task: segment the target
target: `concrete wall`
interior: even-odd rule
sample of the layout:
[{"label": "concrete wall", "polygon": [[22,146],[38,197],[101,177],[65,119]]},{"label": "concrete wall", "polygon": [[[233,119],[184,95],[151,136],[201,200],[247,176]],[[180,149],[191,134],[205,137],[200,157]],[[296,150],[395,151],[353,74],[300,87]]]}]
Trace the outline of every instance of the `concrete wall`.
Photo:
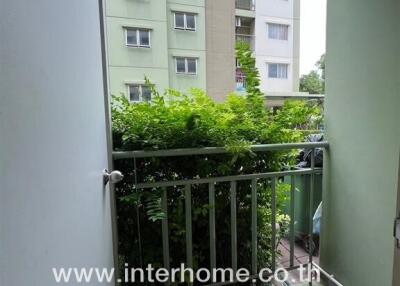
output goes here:
[{"label": "concrete wall", "polygon": [[207,83],[207,94],[216,100],[221,101],[231,92],[235,89],[235,2],[230,0],[222,0],[218,1],[212,0],[206,0],[206,47],[207,69],[206,77]]},{"label": "concrete wall", "polygon": [[[35,0],[1,1],[0,18],[0,99],[0,183],[0,285],[14,286],[29,285],[51,286],[56,285],[52,271],[52,267],[113,267],[110,203],[110,192],[103,187],[102,170],[108,167],[103,82],[98,0]],[[93,282],[86,285],[103,285],[107,283]],[[68,285],[79,285],[75,280]]]},{"label": "concrete wall", "polygon": [[345,285],[359,286],[392,285],[393,259],[393,223],[396,207],[400,137],[400,96],[399,47],[400,9],[398,1],[388,0],[377,1],[369,0],[337,0],[328,2],[327,56],[326,63],[326,120],[327,138],[331,145],[326,166],[327,181],[324,196],[321,261],[323,267],[334,274]]}]

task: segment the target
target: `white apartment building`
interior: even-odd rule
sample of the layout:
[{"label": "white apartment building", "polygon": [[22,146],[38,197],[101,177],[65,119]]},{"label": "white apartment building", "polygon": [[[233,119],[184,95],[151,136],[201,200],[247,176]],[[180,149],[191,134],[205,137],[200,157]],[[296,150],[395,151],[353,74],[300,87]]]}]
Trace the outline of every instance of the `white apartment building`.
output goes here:
[{"label": "white apartment building", "polygon": [[[260,73],[261,83],[261,90],[268,96],[274,96],[288,95],[298,91],[299,85],[299,64],[300,34],[300,5],[299,0],[236,0],[236,40],[244,40],[251,44],[256,60],[256,65]],[[236,91],[242,91],[246,90],[243,84],[243,76],[240,71],[240,67],[237,67],[236,76]]]}]

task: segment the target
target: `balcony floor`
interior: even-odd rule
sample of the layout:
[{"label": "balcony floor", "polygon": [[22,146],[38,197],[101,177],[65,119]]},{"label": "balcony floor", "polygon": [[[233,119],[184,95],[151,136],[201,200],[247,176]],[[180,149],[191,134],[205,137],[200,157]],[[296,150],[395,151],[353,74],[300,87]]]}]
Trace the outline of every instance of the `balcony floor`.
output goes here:
[{"label": "balcony floor", "polygon": [[[286,268],[290,266],[290,243],[288,239],[283,239],[279,244],[278,248],[281,254],[279,258],[278,262],[281,266]],[[302,264],[308,263],[309,259],[309,255],[303,247],[299,243],[295,243],[294,254],[294,265],[296,266]],[[298,286],[305,285],[309,286],[309,283],[302,283],[296,282],[300,280],[299,273],[296,269],[290,272],[289,282],[292,283],[289,285],[294,285]],[[319,265],[319,257],[314,255],[313,261]],[[312,286],[313,285],[324,285],[319,283],[313,282]]]},{"label": "balcony floor", "polygon": [[[279,263],[284,267],[289,267],[290,265],[290,244],[289,240],[285,239],[282,239],[280,243],[278,247],[278,248],[282,255],[279,259]],[[294,254],[294,264],[296,265],[308,263],[309,254],[306,251],[299,243],[295,243]],[[313,260],[314,262],[319,263],[319,257],[314,255]]]}]

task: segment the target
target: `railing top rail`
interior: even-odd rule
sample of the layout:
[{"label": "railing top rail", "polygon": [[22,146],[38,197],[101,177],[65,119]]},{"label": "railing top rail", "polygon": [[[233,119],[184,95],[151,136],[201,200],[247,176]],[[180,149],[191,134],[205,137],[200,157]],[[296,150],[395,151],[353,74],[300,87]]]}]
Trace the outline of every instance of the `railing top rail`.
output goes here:
[{"label": "railing top rail", "polygon": [[[191,148],[173,149],[169,149],[150,151],[141,150],[133,151],[113,151],[113,158],[116,160],[120,159],[139,158],[164,157],[184,156],[197,155],[225,154],[230,152],[223,147],[206,147],[202,148]],[[327,148],[329,147],[329,143],[326,140],[321,142],[314,142],[292,143],[275,144],[271,144],[251,145],[250,150],[254,152],[277,151],[298,149]]]},{"label": "railing top rail", "polygon": [[192,179],[186,179],[171,181],[161,181],[149,182],[137,183],[133,185],[139,189],[177,186],[192,185],[229,182],[236,181],[249,181],[253,179],[263,179],[279,177],[288,176],[306,175],[313,174],[322,174],[322,168],[316,168],[314,169],[310,168],[306,168],[298,170],[293,170],[274,172],[257,173],[236,175],[217,177],[196,178]]},{"label": "railing top rail", "polygon": [[252,38],[256,36],[251,34],[246,34],[236,33],[235,36],[242,37],[247,37]]}]

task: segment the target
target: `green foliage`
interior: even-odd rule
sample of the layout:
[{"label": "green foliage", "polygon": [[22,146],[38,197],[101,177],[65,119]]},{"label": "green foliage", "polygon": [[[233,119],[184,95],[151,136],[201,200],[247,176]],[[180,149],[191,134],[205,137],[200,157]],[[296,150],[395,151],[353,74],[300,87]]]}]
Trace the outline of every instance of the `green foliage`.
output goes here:
[{"label": "green foliage", "polygon": [[[155,99],[151,104],[146,103],[132,104],[124,97],[113,97],[113,109],[112,114],[113,120],[114,146],[119,149],[126,150],[150,150],[212,146],[224,146],[230,150],[239,149],[244,149],[252,144],[283,143],[301,139],[301,131],[291,129],[295,126],[307,123],[312,109],[299,103],[287,105],[275,115],[263,108],[258,112],[258,116],[254,117],[253,108],[248,103],[246,97],[230,94],[224,103],[213,102],[202,90],[192,89],[188,95],[174,91],[168,90],[162,98],[168,98],[168,100]],[[286,114],[290,114],[290,118],[284,119]]]},{"label": "green foliage", "polygon": [[[296,136],[293,130],[318,130],[323,120],[321,103],[318,101],[307,101],[293,100],[287,100],[284,104],[282,108],[278,110],[274,116],[274,120],[273,125],[278,129],[283,127],[281,126],[286,126],[287,130],[281,130],[288,132],[289,136]],[[297,140],[302,140],[302,136],[301,138]]]},{"label": "green foliage", "polygon": [[307,92],[311,94],[324,94],[325,92],[325,55],[322,55],[320,59],[316,64],[317,70],[312,70],[309,74],[303,75],[300,79],[300,91]]},{"label": "green foliage", "polygon": [[247,92],[246,100],[248,105],[249,110],[254,114],[256,118],[262,114],[265,108],[264,105],[264,96],[259,87],[260,83],[259,71],[256,67],[256,62],[254,57],[252,56],[252,52],[249,44],[243,41],[238,41],[236,44],[236,58],[240,66],[241,71],[244,73],[245,77],[246,92]]},{"label": "green foliage", "polygon": [[[219,155],[155,158],[115,161],[115,167],[125,173],[125,179],[117,185],[117,199],[120,258],[132,267],[140,265],[139,246],[141,244],[143,264],[152,263],[156,267],[162,263],[161,229],[160,220],[166,216],[161,209],[161,189],[136,190],[131,186],[136,182],[146,182],[213,177],[276,171],[293,162],[293,152],[265,152],[256,154],[250,151],[249,145],[256,144],[295,142],[304,140],[300,128],[310,123],[310,118],[318,115],[318,110],[313,106],[299,102],[287,102],[281,110],[274,113],[265,109],[262,94],[259,89],[258,73],[254,65],[254,61],[247,47],[239,45],[237,54],[246,75],[248,96],[230,94],[224,102],[216,103],[201,90],[193,88],[186,94],[173,90],[166,90],[162,95],[147,81],[152,91],[152,102],[132,104],[123,96],[114,96],[112,104],[113,137],[115,150],[153,150],[218,146],[225,147],[228,153]],[[208,201],[208,185],[192,185],[193,254],[195,267],[207,267],[209,262],[208,223],[209,206]],[[176,266],[185,259],[185,197],[182,187],[168,188],[168,213],[171,266]],[[271,180],[258,180],[257,190],[258,202],[258,259],[261,266],[268,266],[271,261],[271,252],[276,250],[271,247]],[[222,183],[216,186],[217,265],[230,267],[230,209],[229,184]],[[238,252],[241,266],[250,268],[251,260],[250,214],[251,207],[250,182],[244,181],[237,184],[237,225],[239,238]],[[286,184],[277,183],[277,221],[281,227],[281,236],[285,230],[289,219],[281,212],[287,200],[289,189]],[[135,210],[139,209],[139,218]]]},{"label": "green foliage", "polygon": [[324,94],[324,83],[321,77],[317,71],[311,71],[308,75],[303,75],[300,79],[300,91],[305,92],[307,92],[311,94]]}]

